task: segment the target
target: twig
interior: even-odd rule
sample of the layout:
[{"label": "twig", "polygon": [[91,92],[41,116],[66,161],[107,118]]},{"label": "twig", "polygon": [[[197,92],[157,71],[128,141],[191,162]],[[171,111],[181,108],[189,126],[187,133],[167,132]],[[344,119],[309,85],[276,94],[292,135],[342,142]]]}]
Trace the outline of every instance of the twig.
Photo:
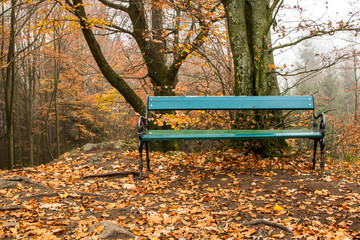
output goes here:
[{"label": "twig", "polygon": [[44,188],[49,191],[53,192],[54,190],[54,189],[39,183],[33,181],[28,178],[24,177],[19,177],[18,176],[14,177],[5,179],[2,180],[9,181],[23,181],[23,182],[38,186],[39,187]]},{"label": "twig", "polygon": [[[99,197],[110,198],[112,197],[100,194],[88,192],[76,192],[78,191],[74,192],[73,193],[69,192],[66,197],[74,197],[77,195],[84,197],[82,196],[90,196]],[[52,193],[39,194],[35,195],[21,197],[20,199],[25,200],[27,200],[33,198],[40,198],[47,197],[51,198],[52,197],[56,197],[60,196],[58,192],[54,192]]]},{"label": "twig", "polygon": [[25,207],[21,205],[10,205],[6,206],[0,206],[0,211],[6,211],[15,210],[24,209]]},{"label": "twig", "polygon": [[134,175],[139,175],[139,173],[135,171],[118,171],[114,172],[110,172],[98,174],[95,174],[87,175],[81,178],[82,179],[90,178],[101,177],[119,176]]},{"label": "twig", "polygon": [[292,233],[293,233],[292,229],[285,226],[285,225],[276,222],[268,221],[270,220],[261,219],[257,219],[255,220],[243,223],[241,224],[245,226],[250,225],[264,224],[267,225],[279,228],[287,232]]}]

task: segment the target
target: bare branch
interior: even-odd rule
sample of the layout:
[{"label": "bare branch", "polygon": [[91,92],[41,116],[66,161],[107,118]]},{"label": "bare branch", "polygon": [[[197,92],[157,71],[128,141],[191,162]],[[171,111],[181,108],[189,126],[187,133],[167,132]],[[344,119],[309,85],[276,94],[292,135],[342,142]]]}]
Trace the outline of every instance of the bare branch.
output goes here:
[{"label": "bare branch", "polygon": [[116,3],[106,0],[98,0],[105,5],[114,9],[116,9],[126,12],[128,11],[128,8],[126,7],[121,3]]},{"label": "bare branch", "polygon": [[[324,66],[322,66],[318,68],[310,70],[307,70],[290,74],[289,73],[283,74],[285,73],[281,73],[277,71],[268,72],[271,73],[275,73],[281,76],[286,76],[286,77],[302,75],[303,74],[308,74],[321,71],[325,69],[329,68],[335,65],[339,62],[343,60],[345,60],[349,58],[347,57],[344,56],[337,58],[332,62]],[[294,73],[296,71],[295,69]]]},{"label": "bare branch", "polygon": [[310,35],[302,37],[297,40],[296,41],[281,45],[274,47],[269,50],[269,54],[270,53],[276,50],[292,46],[296,45],[306,40],[316,37],[318,37],[326,35],[332,35],[336,33],[336,32],[355,31],[360,31],[360,28],[347,28],[348,26],[346,25],[342,27],[337,29],[325,31],[326,30],[319,30]]}]

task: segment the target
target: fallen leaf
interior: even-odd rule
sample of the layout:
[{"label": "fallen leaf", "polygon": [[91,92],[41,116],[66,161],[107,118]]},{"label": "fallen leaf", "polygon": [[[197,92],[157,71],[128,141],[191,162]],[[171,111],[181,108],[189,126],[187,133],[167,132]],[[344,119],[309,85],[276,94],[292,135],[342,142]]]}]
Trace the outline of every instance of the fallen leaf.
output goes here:
[{"label": "fallen leaf", "polygon": [[275,205],[273,209],[276,211],[280,211],[284,210],[284,208],[278,205],[276,205],[276,207]]},{"label": "fallen leaf", "polygon": [[125,189],[130,189],[128,190],[135,189],[136,189],[136,185],[135,184],[131,184],[125,183],[121,186]]}]

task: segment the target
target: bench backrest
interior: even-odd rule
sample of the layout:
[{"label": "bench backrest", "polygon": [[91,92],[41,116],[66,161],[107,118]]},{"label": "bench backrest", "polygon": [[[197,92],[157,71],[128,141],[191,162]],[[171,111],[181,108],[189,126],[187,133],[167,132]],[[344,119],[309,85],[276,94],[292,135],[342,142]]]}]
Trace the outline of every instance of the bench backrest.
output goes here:
[{"label": "bench backrest", "polygon": [[169,96],[152,96],[148,98],[147,107],[149,111],[164,110],[251,110],[255,109],[266,110],[314,110],[314,101],[313,96]]}]

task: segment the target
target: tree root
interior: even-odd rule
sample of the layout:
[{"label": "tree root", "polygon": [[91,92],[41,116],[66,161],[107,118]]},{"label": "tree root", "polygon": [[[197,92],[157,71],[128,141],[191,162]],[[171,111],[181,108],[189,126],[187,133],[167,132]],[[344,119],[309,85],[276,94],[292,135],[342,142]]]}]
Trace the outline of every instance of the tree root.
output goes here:
[{"label": "tree root", "polygon": [[[293,230],[290,228],[285,226],[285,225],[275,222],[270,221],[265,219],[257,219],[255,220],[243,223],[240,223],[245,226],[254,225],[262,224],[271,226],[279,228],[289,233],[293,234]],[[229,223],[235,219],[239,214],[237,214],[237,215],[229,219],[223,224],[218,227],[227,227],[228,223]]]},{"label": "tree root", "polygon": [[139,172],[133,171],[117,171],[115,172],[110,172],[98,174],[95,174],[87,175],[81,178],[81,179],[92,178],[99,177],[103,177],[120,176],[135,175],[139,175]]},{"label": "tree root", "polygon": [[[70,192],[66,194],[64,198],[71,197],[76,198],[74,197],[81,196],[81,197],[88,196],[101,197],[111,199],[111,197],[109,196],[95,193],[87,192],[81,192],[75,191],[77,192]],[[21,197],[20,199],[25,200],[29,200],[33,198],[41,198],[46,197],[50,198],[55,197],[62,197],[65,195],[61,195],[60,196],[61,192],[54,192],[52,193],[47,193],[34,195]]]},{"label": "tree root", "polygon": [[282,224],[275,222],[270,221],[265,219],[257,219],[255,220],[243,223],[241,224],[245,226],[250,225],[264,224],[267,225],[279,228],[285,231],[293,234],[293,230],[290,228],[289,228]]},{"label": "tree root", "polygon": [[10,170],[0,175],[0,177],[2,177],[8,174],[8,173],[17,172],[26,172],[35,173],[39,173],[37,174],[41,173],[41,172],[33,170],[27,169],[13,169],[15,170]]},{"label": "tree root", "polygon": [[10,205],[6,206],[0,206],[0,211],[9,211],[14,210],[25,209],[25,207],[21,205]]},{"label": "tree root", "polygon": [[24,177],[19,177],[18,176],[14,177],[5,179],[2,180],[9,181],[20,181],[37,186],[41,188],[45,188],[46,190],[50,192],[54,192],[54,189],[39,183],[33,181],[28,178]]}]

